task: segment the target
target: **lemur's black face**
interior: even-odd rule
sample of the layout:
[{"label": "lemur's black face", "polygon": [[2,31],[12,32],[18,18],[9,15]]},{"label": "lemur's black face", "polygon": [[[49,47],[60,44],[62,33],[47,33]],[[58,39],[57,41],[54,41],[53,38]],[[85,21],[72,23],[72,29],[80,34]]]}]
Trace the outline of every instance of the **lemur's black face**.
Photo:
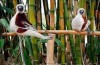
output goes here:
[{"label": "lemur's black face", "polygon": [[22,12],[24,9],[25,8],[21,5],[18,6],[18,11]]},{"label": "lemur's black face", "polygon": [[79,13],[82,15],[84,12],[84,10],[80,10]]}]

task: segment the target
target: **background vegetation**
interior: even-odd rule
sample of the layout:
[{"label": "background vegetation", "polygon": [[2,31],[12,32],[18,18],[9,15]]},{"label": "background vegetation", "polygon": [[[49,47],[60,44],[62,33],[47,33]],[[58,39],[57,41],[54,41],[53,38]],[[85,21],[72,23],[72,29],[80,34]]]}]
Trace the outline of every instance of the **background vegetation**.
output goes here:
[{"label": "background vegetation", "polygon": [[[86,11],[88,19],[92,22],[91,23],[90,27],[91,31],[99,31],[100,29],[100,0],[0,0],[0,34],[4,33],[5,32],[10,32],[9,25],[10,20],[11,18],[15,13],[15,9],[17,4],[21,3],[25,5],[26,9],[26,14],[28,19],[36,28],[36,29],[40,30],[44,29],[45,30],[71,30],[71,25],[70,25],[72,20],[75,16],[78,9],[79,8],[84,8]],[[99,65],[100,63],[100,38],[99,36],[91,35],[85,36],[87,35],[74,35],[68,34],[70,35],[61,34],[60,35],[56,35],[54,47],[54,61],[55,65],[61,64],[62,65]],[[44,40],[38,39],[34,37],[21,37],[21,40],[17,35],[13,36],[2,36],[1,34],[0,39],[0,65],[36,65],[40,64],[45,65],[47,56],[46,53],[47,53],[46,44],[48,40]],[[23,63],[20,50],[19,44],[20,42],[23,46],[23,58],[25,63]],[[43,34],[46,35],[48,34]],[[51,65],[53,65],[52,63]],[[26,2],[23,2],[24,1]]]}]

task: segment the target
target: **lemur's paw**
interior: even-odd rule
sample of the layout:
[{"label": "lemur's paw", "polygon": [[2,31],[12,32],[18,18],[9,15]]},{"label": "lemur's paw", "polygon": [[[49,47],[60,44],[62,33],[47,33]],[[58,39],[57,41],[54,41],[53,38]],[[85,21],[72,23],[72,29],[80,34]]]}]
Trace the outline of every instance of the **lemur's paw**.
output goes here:
[{"label": "lemur's paw", "polygon": [[45,37],[50,40],[54,38],[50,35]]}]

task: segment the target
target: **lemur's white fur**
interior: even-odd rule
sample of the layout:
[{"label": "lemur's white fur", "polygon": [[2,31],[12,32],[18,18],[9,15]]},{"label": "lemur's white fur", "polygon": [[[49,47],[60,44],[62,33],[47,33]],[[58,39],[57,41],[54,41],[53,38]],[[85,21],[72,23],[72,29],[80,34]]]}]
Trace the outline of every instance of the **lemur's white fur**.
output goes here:
[{"label": "lemur's white fur", "polygon": [[[24,22],[28,24],[26,25],[29,27],[25,28],[28,30],[22,33],[19,33],[17,32],[18,28],[22,28],[20,27],[18,27],[15,23],[17,14],[20,13],[24,13],[25,9],[24,5],[22,4],[18,4],[16,7],[16,12],[14,16],[12,18],[10,22],[10,26],[11,30],[15,32],[19,35],[32,36],[34,36],[38,38],[45,39],[52,39],[52,36],[45,36],[37,32],[35,28],[34,30],[34,26],[33,28],[32,25],[31,25],[24,21]],[[22,12],[18,11],[18,7],[17,9],[18,6],[23,6],[23,8],[24,8]],[[22,29],[24,29],[23,27]]]},{"label": "lemur's white fur", "polygon": [[[82,29],[83,24],[85,23],[83,18],[82,18],[82,14],[80,14],[80,12],[79,12],[80,10],[84,10],[83,14],[85,14],[85,10],[83,8],[78,9],[77,14],[74,19],[72,20],[72,23],[71,23],[72,24],[72,29],[77,31],[83,31],[86,30],[90,24],[90,21],[88,19],[86,24],[85,27]],[[81,29],[82,29],[82,30]]]}]

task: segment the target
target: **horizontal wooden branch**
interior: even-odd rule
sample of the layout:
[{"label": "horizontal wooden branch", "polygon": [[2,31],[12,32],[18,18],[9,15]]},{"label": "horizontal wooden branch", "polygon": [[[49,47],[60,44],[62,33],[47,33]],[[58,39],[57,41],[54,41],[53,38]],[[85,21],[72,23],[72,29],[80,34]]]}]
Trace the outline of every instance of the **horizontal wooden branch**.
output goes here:
[{"label": "horizontal wooden branch", "polygon": [[[44,34],[44,33],[49,34],[47,33],[58,34],[76,34],[87,35],[89,34],[85,31],[81,32],[79,32],[71,30],[37,30],[37,32]],[[8,32],[10,33],[5,33],[1,34],[4,36],[6,35],[7,36],[11,36],[16,35],[18,34],[14,32]],[[91,32],[90,35],[98,35],[99,36],[100,35],[100,31],[94,31],[96,32]]]}]

